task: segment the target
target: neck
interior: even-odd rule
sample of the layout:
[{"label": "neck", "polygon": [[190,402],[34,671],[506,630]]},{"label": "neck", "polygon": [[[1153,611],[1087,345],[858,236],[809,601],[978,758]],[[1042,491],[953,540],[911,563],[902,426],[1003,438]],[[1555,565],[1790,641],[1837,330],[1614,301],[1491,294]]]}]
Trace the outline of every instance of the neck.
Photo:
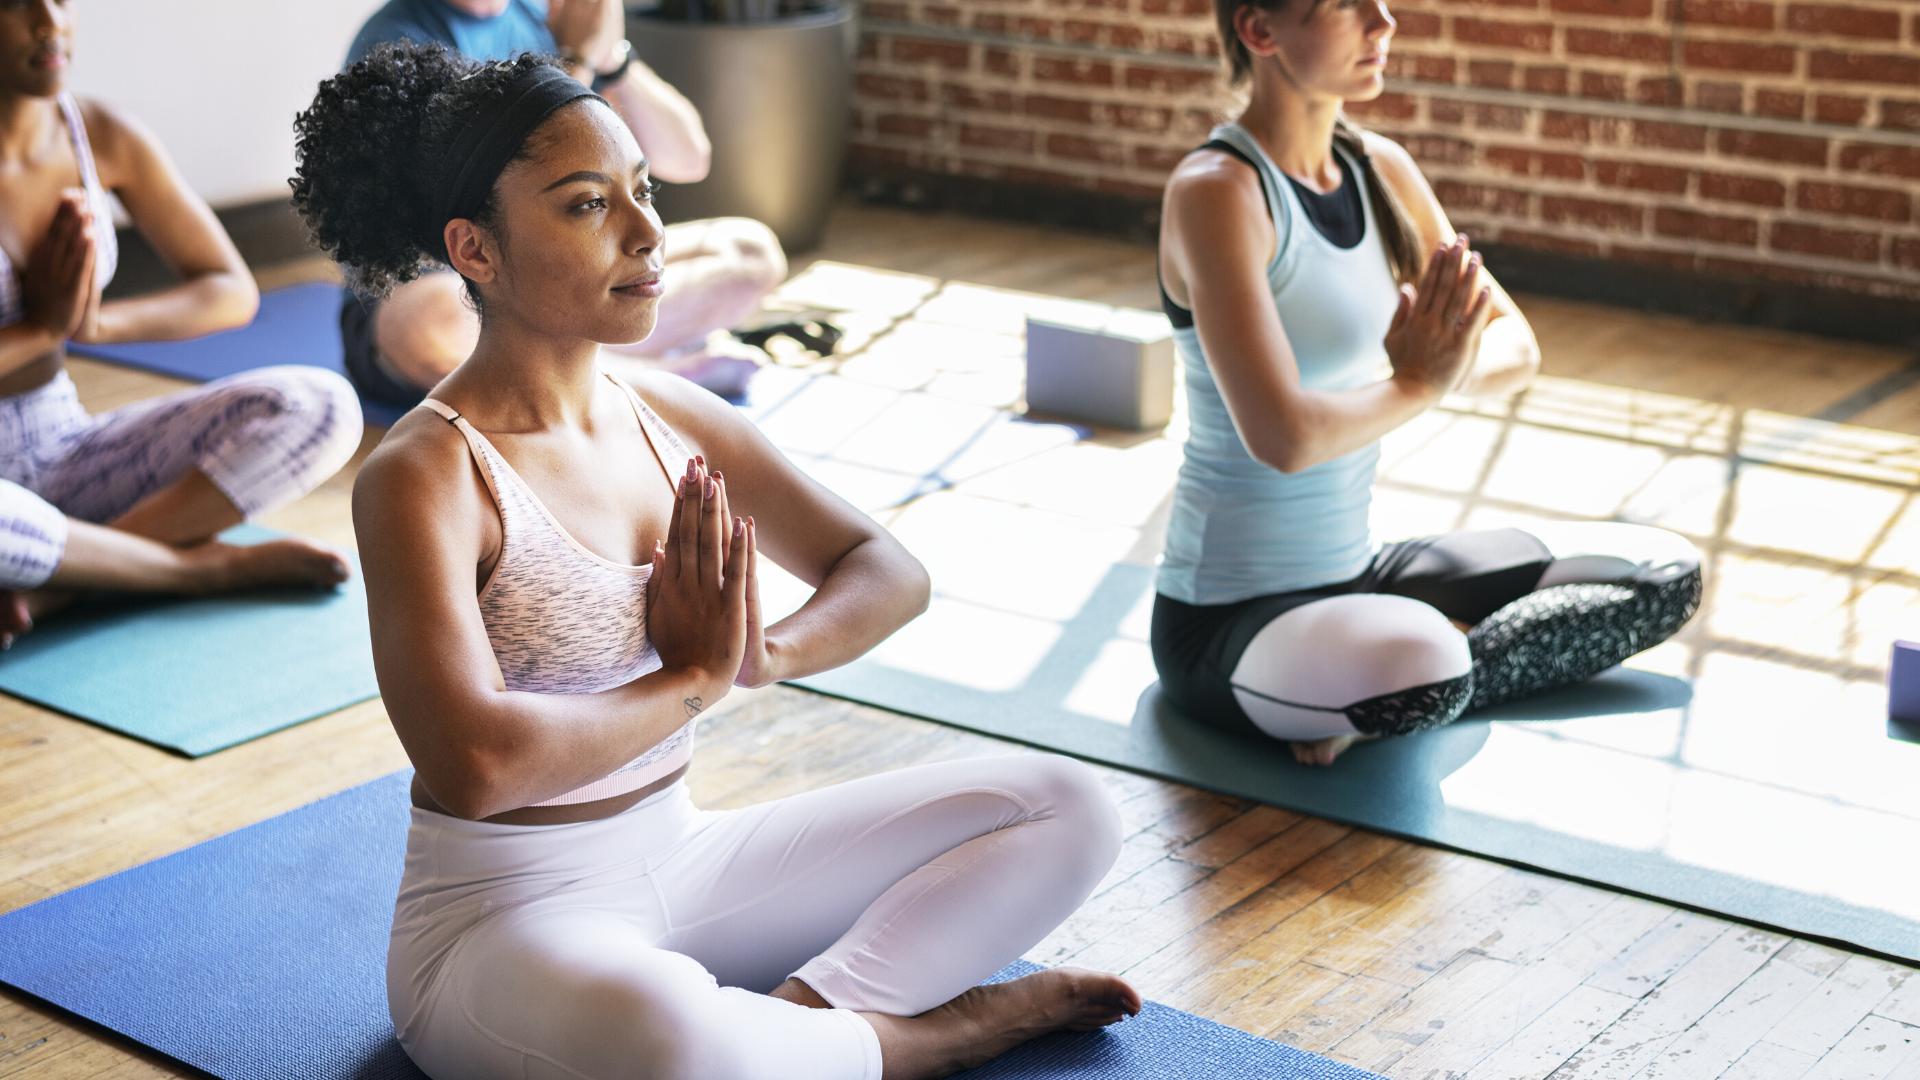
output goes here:
[{"label": "neck", "polygon": [[15,93],[0,93],[0,162],[19,164],[38,156],[48,139],[51,127],[57,123],[59,109],[56,99]]},{"label": "neck", "polygon": [[1343,102],[1337,97],[1305,93],[1277,71],[1265,66],[1256,70],[1253,91],[1248,106],[1237,120],[1261,145],[1281,171],[1325,192],[1338,188],[1342,175],[1331,154],[1332,133]]},{"label": "neck", "polygon": [[497,431],[526,431],[585,425],[600,378],[597,360],[600,345],[585,339],[555,339],[550,332],[538,332],[506,315],[489,315],[484,321],[481,336],[473,355],[450,377],[446,385],[448,394],[471,406],[477,426]]}]

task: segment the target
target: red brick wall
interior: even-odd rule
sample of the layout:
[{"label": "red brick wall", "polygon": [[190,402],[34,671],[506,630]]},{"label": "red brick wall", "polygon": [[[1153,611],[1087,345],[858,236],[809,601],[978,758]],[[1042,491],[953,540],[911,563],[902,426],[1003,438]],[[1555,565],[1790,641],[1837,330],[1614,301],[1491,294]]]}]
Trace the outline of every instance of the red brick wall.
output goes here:
[{"label": "red brick wall", "polygon": [[[1457,223],[1483,239],[1508,245],[1920,300],[1920,7],[1915,0],[1399,0],[1388,95],[1351,113],[1413,151]],[[852,167],[858,175],[908,171],[1044,184],[1146,198],[1155,196],[1173,162],[1234,106],[1215,64],[1210,0],[868,0],[858,75]]]}]

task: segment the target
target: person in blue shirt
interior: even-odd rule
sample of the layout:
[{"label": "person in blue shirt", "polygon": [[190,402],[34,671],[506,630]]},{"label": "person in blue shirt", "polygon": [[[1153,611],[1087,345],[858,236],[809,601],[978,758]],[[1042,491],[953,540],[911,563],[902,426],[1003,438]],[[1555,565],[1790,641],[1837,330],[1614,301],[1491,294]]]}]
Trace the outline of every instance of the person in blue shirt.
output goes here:
[{"label": "person in blue shirt", "polygon": [[[632,54],[619,0],[390,0],[366,21],[349,50],[348,66],[365,59],[378,44],[405,40],[444,44],[473,59],[503,60],[529,52],[560,57],[568,72],[612,102],[641,145],[655,179],[687,184],[707,176],[711,148],[695,106]],[[667,227],[665,293],[655,334],[639,345],[605,351],[601,362],[614,372],[637,367],[672,370],[723,394],[738,392],[765,355],[723,333],[753,312],[786,275],[786,259],[777,239],[764,224],[743,217],[682,222]],[[341,313],[345,366],[353,382],[369,398],[408,409],[470,354],[479,336],[478,316],[466,302],[458,274],[441,272],[424,275],[375,302],[348,296]]]}]

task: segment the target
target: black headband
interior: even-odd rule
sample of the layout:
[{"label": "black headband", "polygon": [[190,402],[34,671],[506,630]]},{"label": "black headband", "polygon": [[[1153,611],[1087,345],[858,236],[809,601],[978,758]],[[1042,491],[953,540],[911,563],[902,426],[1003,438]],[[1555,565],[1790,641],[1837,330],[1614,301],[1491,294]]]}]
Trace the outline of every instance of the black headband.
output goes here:
[{"label": "black headband", "polygon": [[510,80],[499,94],[482,103],[462,125],[440,167],[437,186],[440,193],[438,220],[443,229],[445,223],[458,218],[471,218],[485,202],[496,179],[519,150],[528,135],[559,107],[584,97],[596,96],[592,90],[551,64],[532,66]]}]

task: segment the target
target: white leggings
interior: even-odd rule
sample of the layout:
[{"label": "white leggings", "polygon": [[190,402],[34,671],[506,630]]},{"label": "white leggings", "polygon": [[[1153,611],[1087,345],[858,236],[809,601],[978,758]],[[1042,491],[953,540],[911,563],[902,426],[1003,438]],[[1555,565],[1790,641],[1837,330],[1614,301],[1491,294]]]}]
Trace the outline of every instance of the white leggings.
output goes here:
[{"label": "white leggings", "polygon": [[[1356,592],[1312,601],[1282,613],[1260,628],[1239,658],[1230,678],[1233,696],[1256,728],[1277,739],[1306,740],[1361,733],[1353,721],[1368,714],[1355,705],[1376,698],[1400,710],[1368,734],[1394,733],[1393,720],[1426,727],[1430,718],[1417,715],[1422,709],[1442,706],[1443,688],[1458,688],[1482,657],[1440,608],[1409,596],[1380,592]],[[1699,553],[1688,540],[1666,530],[1629,524],[1595,522],[1528,525],[1524,531],[1546,548],[1546,566],[1530,589],[1534,593],[1564,585],[1669,582],[1699,570]],[[1666,637],[1653,627],[1672,623],[1671,613],[1656,604],[1606,609],[1605,601],[1565,612],[1558,640],[1541,652],[1602,650],[1621,637],[1639,646],[1597,656],[1591,669],[1575,657],[1543,655],[1532,662],[1541,674],[1521,670],[1509,677],[1544,688],[1557,682],[1547,667],[1563,663],[1582,678]],[[1432,700],[1393,701],[1392,696],[1411,692],[1415,700],[1430,686]],[[1469,543],[1477,534],[1454,534]],[[1498,587],[1497,573],[1484,575]]]},{"label": "white leggings", "polygon": [[[471,822],[415,809],[389,955],[388,994],[396,1031],[412,1059],[434,1080],[678,1078],[879,1080],[878,1037],[856,1011],[914,1016],[956,997],[1032,947],[1083,903],[1118,857],[1121,825],[1110,798],[1092,770],[1061,756],[1018,755],[918,766],[733,811],[699,812],[680,783],[609,819],[573,825],[528,827]],[[764,995],[793,975],[835,1007],[817,1011]]]},{"label": "white leggings", "polygon": [[340,376],[317,368],[287,365],[257,369],[97,415],[88,415],[65,371],[41,387],[0,399],[0,590],[41,586],[56,569],[64,552],[66,517],[106,525],[192,468],[199,468],[245,517],[254,517],[297,499],[336,473],[358,448],[363,418],[353,388]]}]

